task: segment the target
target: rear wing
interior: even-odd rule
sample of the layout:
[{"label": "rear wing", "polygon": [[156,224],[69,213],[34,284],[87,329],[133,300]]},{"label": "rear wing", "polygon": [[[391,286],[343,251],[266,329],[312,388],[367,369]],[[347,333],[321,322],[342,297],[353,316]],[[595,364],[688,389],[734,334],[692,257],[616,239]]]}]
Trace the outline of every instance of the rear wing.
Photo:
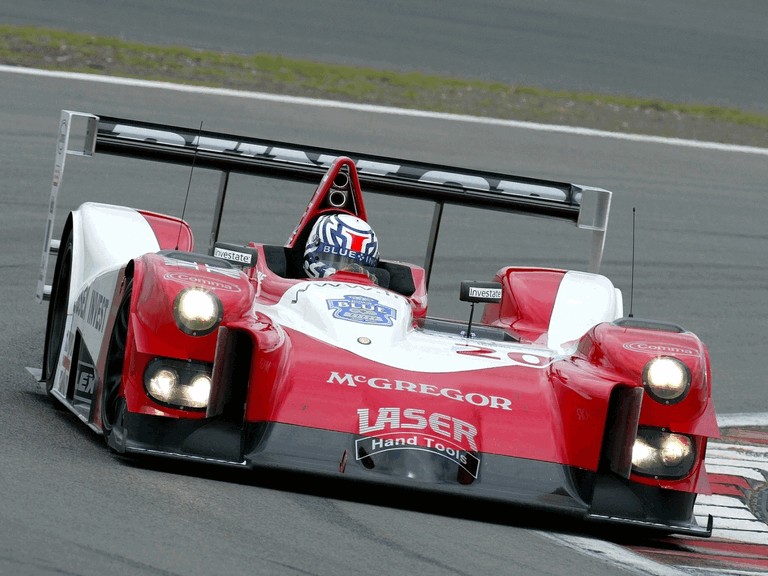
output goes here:
[{"label": "rear wing", "polygon": [[51,290],[46,281],[49,255],[57,252],[58,244],[52,237],[57,196],[62,182],[65,161],[68,155],[89,156],[99,153],[147,159],[152,161],[188,165],[221,171],[221,176],[208,248],[211,253],[218,236],[230,173],[242,173],[318,183],[334,159],[340,156],[350,157],[355,163],[363,191],[433,201],[435,207],[425,262],[428,280],[434,254],[443,208],[448,203],[566,220],[593,233],[589,270],[597,273],[601,264],[612,192],[603,189],[487,171],[475,170],[248,137],[63,110],[60,118],[59,133],[37,293],[38,301],[47,298]]}]

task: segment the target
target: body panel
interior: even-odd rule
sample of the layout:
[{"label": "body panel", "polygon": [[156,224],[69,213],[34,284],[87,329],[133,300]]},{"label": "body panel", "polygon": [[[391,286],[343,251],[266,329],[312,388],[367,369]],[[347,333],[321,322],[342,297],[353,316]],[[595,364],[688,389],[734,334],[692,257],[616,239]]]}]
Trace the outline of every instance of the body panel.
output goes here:
[{"label": "body panel", "polygon": [[[72,212],[65,225],[54,274],[41,380],[49,392],[121,453],[146,454],[258,469],[280,469],[559,511],[584,518],[708,536],[692,515],[695,496],[709,490],[704,461],[708,437],[717,437],[708,350],[696,335],[672,324],[623,317],[622,293],[598,271],[611,193],[595,188],[357,154],[343,155],[297,145],[84,115],[95,136],[90,153],[103,152],[177,163],[197,161],[223,172],[209,250],[197,248],[187,222],[145,210],[87,202]],[[429,316],[427,293],[442,207],[445,202],[562,219],[594,233],[588,271],[504,265],[484,288],[493,296],[470,301],[485,303],[480,323]],[[336,212],[366,219],[363,185],[379,193],[427,199],[436,203],[424,266],[384,259],[368,269],[341,271],[327,278],[306,279],[299,266],[308,231],[319,216]],[[309,202],[284,246],[229,243],[214,256],[229,170],[314,182]],[[673,368],[672,384],[648,373],[660,358]],[[581,205],[586,196],[597,209],[590,215]],[[56,171],[52,206],[63,176]]]}]

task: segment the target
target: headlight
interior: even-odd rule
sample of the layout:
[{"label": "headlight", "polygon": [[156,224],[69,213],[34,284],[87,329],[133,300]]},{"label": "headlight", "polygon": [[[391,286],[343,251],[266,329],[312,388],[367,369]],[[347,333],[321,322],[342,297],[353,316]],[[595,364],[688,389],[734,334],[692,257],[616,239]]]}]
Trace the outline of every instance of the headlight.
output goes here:
[{"label": "headlight", "polygon": [[632,458],[633,472],[644,475],[666,478],[681,478],[689,474],[696,459],[695,445],[692,439],[687,435],[666,432],[656,429],[640,428],[633,447]]},{"label": "headlight", "polygon": [[188,385],[182,388],[182,392],[185,398],[186,403],[191,407],[196,407],[203,408],[207,407],[212,385],[211,377],[207,374],[198,374],[191,379]]},{"label": "headlight", "polygon": [[184,332],[193,336],[202,336],[210,333],[217,327],[222,318],[222,307],[221,302],[215,294],[203,288],[190,287],[182,290],[177,296],[174,303],[174,317],[179,328]]},{"label": "headlight", "polygon": [[676,358],[668,356],[660,356],[649,361],[645,366],[643,372],[643,382],[648,392],[654,400],[667,405],[681,401],[685,396],[690,388],[691,376],[689,369],[683,362]]},{"label": "headlight", "polygon": [[145,372],[144,381],[146,390],[150,397],[162,404],[177,408],[199,410],[207,408],[212,384],[209,366],[203,363],[161,358],[157,358],[150,362]]}]

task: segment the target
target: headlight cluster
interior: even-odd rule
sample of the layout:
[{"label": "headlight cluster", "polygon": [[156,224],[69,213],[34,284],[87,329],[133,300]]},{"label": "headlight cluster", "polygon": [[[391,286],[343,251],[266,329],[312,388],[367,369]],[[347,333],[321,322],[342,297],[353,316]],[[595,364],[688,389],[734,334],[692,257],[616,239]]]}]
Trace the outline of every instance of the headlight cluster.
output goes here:
[{"label": "headlight cluster", "polygon": [[679,359],[669,356],[660,356],[650,360],[644,367],[642,378],[646,389],[652,398],[660,403],[671,404],[681,401],[686,395],[691,385],[691,375],[687,366]]},{"label": "headlight cluster", "polygon": [[203,288],[195,287],[189,287],[180,291],[174,302],[174,317],[179,328],[187,334],[194,336],[202,336],[210,333],[220,324],[223,314],[223,309],[220,299],[212,292]]},{"label": "headlight cluster", "polygon": [[210,365],[197,362],[190,362],[174,359],[156,358],[148,364],[144,377],[144,382],[147,393],[155,400],[162,404],[177,408],[200,410],[207,408],[212,384]]},{"label": "headlight cluster", "polygon": [[695,444],[689,436],[668,432],[658,429],[640,428],[633,447],[632,458],[633,472],[644,475],[665,478],[681,478],[689,474],[696,460]]}]

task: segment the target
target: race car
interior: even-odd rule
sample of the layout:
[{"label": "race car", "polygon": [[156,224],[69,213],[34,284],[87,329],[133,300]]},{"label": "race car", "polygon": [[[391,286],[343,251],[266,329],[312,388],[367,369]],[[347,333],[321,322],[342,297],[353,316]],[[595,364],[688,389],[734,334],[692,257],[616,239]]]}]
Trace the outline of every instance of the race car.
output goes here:
[{"label": "race car", "polygon": [[[625,316],[621,291],[599,272],[612,193],[600,188],[131,120],[63,110],[36,299],[49,304],[41,369],[30,369],[50,397],[67,407],[119,454],[165,457],[259,470],[275,469],[558,512],[587,520],[704,537],[711,535],[712,517],[700,525],[693,513],[696,495],[710,491],[704,463],[708,437],[718,437],[708,351],[696,335],[675,324]],[[563,221],[592,235],[586,271],[501,264],[493,278],[463,281],[455,288],[470,317],[431,316],[427,299],[443,208],[449,204],[532,216],[543,222]],[[197,247],[189,222],[136,207],[85,202],[68,214],[59,239],[54,239],[56,207],[67,157],[107,154],[221,172],[208,246]],[[259,175],[309,184],[309,203],[297,211],[298,223],[283,245],[218,237],[230,174]],[[366,210],[368,193],[435,203],[423,264],[380,258]]]}]

